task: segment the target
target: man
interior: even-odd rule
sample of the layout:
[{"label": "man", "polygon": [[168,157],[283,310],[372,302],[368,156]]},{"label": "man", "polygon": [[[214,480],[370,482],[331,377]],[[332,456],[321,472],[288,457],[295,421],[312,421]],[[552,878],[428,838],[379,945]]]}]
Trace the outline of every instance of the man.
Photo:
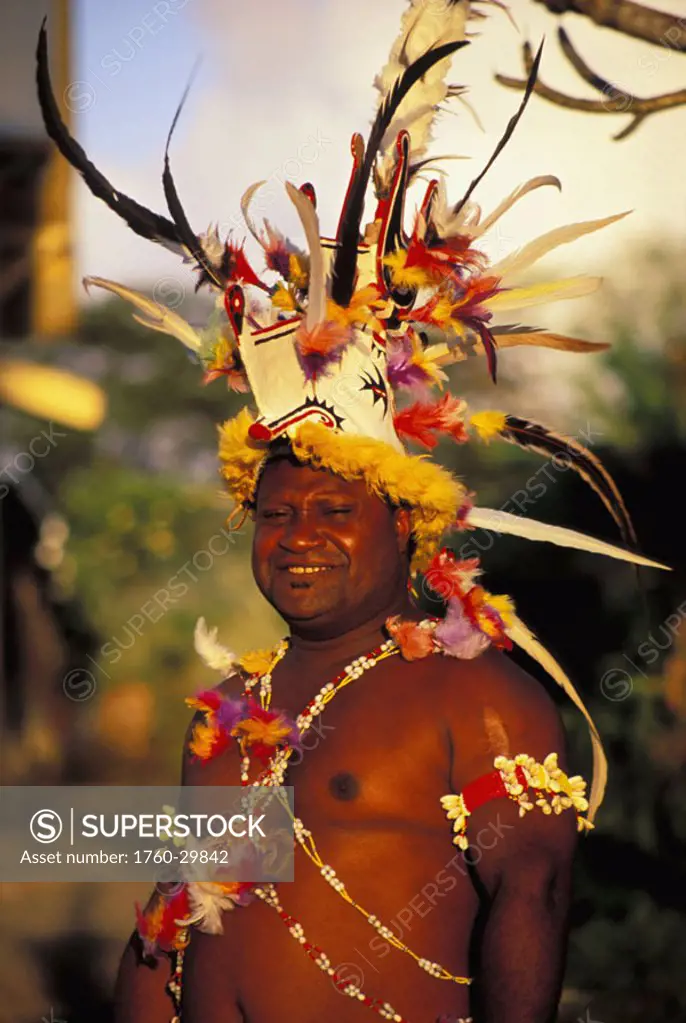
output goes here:
[{"label": "man", "polygon": [[[122,194],[91,164],[62,121],[50,85],[44,29],[37,49],[39,96],[47,130],[93,192],[138,233],[190,257],[218,301],[203,331],[141,293],[95,277],[90,282],[129,300],[152,328],[175,335],[204,367],[206,383],[223,376],[232,390],[250,392],[252,401],[220,429],[220,472],[240,514],[255,516],[253,567],[257,584],[288,625],[291,638],[266,657],[233,658],[200,629],[198,649],[226,675],[222,687],[190,699],[199,712],[188,734],[183,774],[185,784],[291,783],[296,790],[295,881],[292,885],[197,885],[154,896],[124,957],[118,984],[118,1023],[160,1023],[170,1015],[167,980],[186,1023],[356,1020],[370,1014],[400,1023],[475,1019],[476,1023],[545,1023],[553,1017],[561,980],[574,831],[590,825],[602,798],[607,769],[598,733],[565,673],[516,615],[511,599],[483,589],[477,557],[460,560],[440,545],[445,532],[480,527],[653,565],[639,555],[566,530],[477,506],[466,486],[409,444],[432,448],[441,436],[462,443],[500,439],[562,459],[594,487],[629,542],[632,526],[615,484],[591,451],[537,423],[494,410],[470,415],[465,402],[450,392],[444,367],[481,353],[495,382],[497,351],[518,343],[586,352],[599,346],[510,322],[495,324],[496,313],[592,292],[599,280],[583,275],[522,288],[516,278],[552,248],[617,220],[617,216],[558,229],[490,265],[482,240],[514,203],[537,188],[560,183],[550,175],[531,179],[485,217],[471,199],[481,173],[453,205],[442,182],[431,180],[409,229],[404,214],[406,192],[425,168],[432,121],[440,105],[456,92],[446,83],[451,57],[465,45],[471,9],[466,0],[411,0],[387,64],[375,81],[380,101],[367,141],[353,135],[350,179],[334,239],[321,236],[313,185],[285,185],[303,228],[307,250],[251,219],[252,185],[240,203],[248,229],[261,247],[269,283],[253,270],[241,245],[193,232],[176,191],[167,150],[163,180],[171,221]],[[515,643],[541,664],[587,716],[594,750],[594,777],[588,802],[583,779],[565,775],[564,740],[556,713],[543,690],[499,653]],[[420,577],[445,603],[445,616],[424,619],[407,594]],[[540,51],[523,102],[493,154],[501,153],[533,91]],[[377,199],[372,222],[362,228],[368,188]]]},{"label": "man", "polygon": [[[495,756],[527,751],[541,761],[553,750],[562,752],[564,740],[557,712],[542,687],[495,651],[468,662],[440,655],[414,661],[391,658],[360,679],[323,714],[318,739],[289,772],[298,811],[357,899],[393,927],[413,950],[445,965],[454,975],[467,976],[478,962],[475,1018],[484,1023],[544,1023],[554,1017],[562,974],[571,864],[577,831],[574,813],[518,816],[518,807],[507,798],[481,806],[469,821],[471,848],[465,853],[451,846],[440,799],[490,771]],[[294,718],[327,679],[385,639],[384,625],[389,617],[423,618],[407,593],[411,532],[408,512],[369,494],[363,481],[350,482],[282,456],[266,465],[257,493],[252,566],[259,589],[287,622],[293,643],[272,676],[277,705]],[[358,1020],[364,1013],[315,970],[265,905],[250,905],[226,915],[223,936],[193,934],[184,962],[184,1018],[185,1023]],[[305,864],[297,863],[295,884],[286,886],[281,900],[347,976],[372,992],[376,989],[412,1023],[432,1023],[441,1016],[457,1019],[471,1015],[469,987],[430,978],[382,939]],[[127,951],[118,981],[118,1021],[166,1023],[170,1015],[164,966],[153,969],[136,955],[135,941]],[[239,770],[239,751],[230,748],[208,765],[195,760],[186,749],[183,780],[188,784],[235,785]],[[229,678],[220,688],[237,697],[242,681]],[[474,925],[481,910],[486,919],[477,933]]]}]

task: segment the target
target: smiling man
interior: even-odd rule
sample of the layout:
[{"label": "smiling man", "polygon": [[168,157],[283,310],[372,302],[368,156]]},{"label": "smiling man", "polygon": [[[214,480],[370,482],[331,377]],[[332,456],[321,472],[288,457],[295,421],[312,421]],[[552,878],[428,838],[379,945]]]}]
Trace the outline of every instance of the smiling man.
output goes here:
[{"label": "smiling man", "polygon": [[[540,686],[496,651],[471,661],[448,656],[438,640],[430,649],[413,649],[412,631],[427,622],[407,592],[413,543],[410,511],[370,493],[363,480],[347,481],[329,471],[302,464],[282,450],[267,460],[256,492],[253,570],[259,589],[290,626],[288,649],[270,673],[270,689],[281,712],[294,722],[328,681],[346,689],[327,708],[319,741],[301,754],[286,779],[295,787],[297,812],[346,893],[325,882],[315,862],[298,863],[295,882],[277,896],[289,927],[284,929],[265,896],[225,914],[222,935],[194,932],[183,958],[183,1019],[189,1023],[268,1023],[279,1018],[307,1023],[328,1019],[353,1023],[367,1005],[389,1019],[423,1021],[476,1019],[512,1023],[543,1023],[553,1016],[561,982],[570,868],[577,830],[576,813],[519,815],[519,804],[504,791],[494,802],[477,791],[501,779],[493,760],[525,751],[541,763],[552,750],[562,752],[564,740],[555,708]],[[118,1020],[167,1020],[166,973],[141,957],[135,938],[123,962],[118,988]],[[235,785],[242,769],[239,746],[203,760],[194,754],[194,725],[190,730],[183,775],[186,784]],[[476,780],[468,831],[471,848],[452,847],[441,798],[456,798]],[[218,687],[224,699],[237,700],[247,682],[243,671]],[[310,945],[327,958],[317,977]],[[481,909],[486,923],[477,936],[474,924]],[[471,969],[480,978],[470,998]],[[362,669],[363,657],[380,658]],[[304,952],[297,926],[309,944]]]},{"label": "smiling man", "polygon": [[[487,217],[470,196],[511,135],[532,93],[541,53],[534,59],[525,96],[486,168],[452,204],[443,181],[429,180],[407,225],[404,199],[426,168],[432,121],[441,104],[458,91],[446,82],[452,56],[467,44],[467,22],[474,13],[466,0],[411,0],[387,64],[374,82],[381,96],[368,140],[352,136],[352,171],[335,238],[321,237],[313,185],[285,185],[303,228],[306,250],[249,216],[254,184],[241,201],[247,227],[262,249],[265,273],[257,275],[240,245],[192,231],[176,190],[167,150],[163,180],[171,221],[120,193],[90,163],[63,123],[50,85],[44,29],[37,50],[39,96],[48,132],[96,195],[140,234],[190,257],[217,302],[203,331],[139,292],[95,277],[89,282],[127,299],[150,326],[178,337],[204,368],[206,384],[222,376],[232,390],[251,394],[251,403],[220,427],[220,472],[240,515],[254,517],[253,570],[258,587],[287,623],[288,635],[273,651],[234,657],[199,623],[198,650],[225,675],[219,687],[188,699],[196,711],[184,752],[183,781],[195,785],[294,785],[295,880],[292,884],[188,883],[178,891],[154,894],[123,959],[117,990],[117,1023],[164,1023],[172,1013],[186,1023],[353,1022],[371,1014],[400,1023],[469,1020],[479,1023],[547,1023],[554,1018],[563,970],[570,869],[577,831],[589,827],[602,798],[607,768],[597,731],[563,670],[516,615],[511,599],[482,587],[478,558],[459,559],[441,544],[444,533],[481,527],[651,565],[639,555],[565,529],[476,506],[465,484],[409,445],[432,448],[441,437],[464,443],[498,438],[563,460],[594,487],[627,539],[634,532],[615,484],[591,451],[539,424],[495,410],[470,414],[464,399],[451,393],[445,367],[481,354],[495,383],[497,351],[520,343],[587,353],[601,346],[511,322],[495,322],[503,312],[591,292],[599,280],[582,275],[522,288],[516,277],[553,248],[618,220],[618,216],[562,227],[490,265],[485,253],[490,229],[525,194],[560,182],[548,174],[520,185]],[[566,775],[564,737],[551,698],[502,652],[515,644],[540,663],[588,717],[594,751],[595,778],[587,801],[583,779]],[[427,618],[414,600],[420,578],[442,610]],[[361,228],[369,187],[375,197],[373,220]]]}]

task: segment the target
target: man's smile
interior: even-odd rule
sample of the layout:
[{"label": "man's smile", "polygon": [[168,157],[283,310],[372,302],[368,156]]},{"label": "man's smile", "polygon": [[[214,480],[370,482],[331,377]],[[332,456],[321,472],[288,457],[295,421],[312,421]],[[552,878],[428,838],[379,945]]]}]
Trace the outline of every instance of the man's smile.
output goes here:
[{"label": "man's smile", "polygon": [[316,566],[287,566],[283,569],[289,573],[294,574],[309,574],[326,572],[332,570],[337,566],[329,566],[320,565]]}]

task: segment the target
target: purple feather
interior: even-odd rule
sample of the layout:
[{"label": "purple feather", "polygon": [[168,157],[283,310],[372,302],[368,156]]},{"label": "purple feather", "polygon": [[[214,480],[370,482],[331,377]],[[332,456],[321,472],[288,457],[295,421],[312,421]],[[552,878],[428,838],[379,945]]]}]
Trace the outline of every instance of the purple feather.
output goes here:
[{"label": "purple feather", "polygon": [[307,381],[313,381],[322,375],[326,375],[327,371],[341,362],[343,351],[345,344],[326,353],[311,353],[304,355],[299,352],[296,345],[296,352],[299,363]]},{"label": "purple feather", "polygon": [[425,371],[419,366],[412,362],[413,349],[410,338],[407,334],[402,338],[390,344],[387,362],[387,374],[390,385],[394,390],[401,389],[410,392],[415,400],[424,401],[431,397],[431,384]]},{"label": "purple feather", "polygon": [[298,751],[301,751],[302,745],[301,736],[297,725],[284,715],[286,717],[286,721],[292,726],[286,740],[289,746]]},{"label": "purple feather", "polygon": [[437,627],[435,633],[435,638],[445,654],[462,659],[472,659],[481,654],[490,642],[487,636],[480,630],[475,627],[465,614],[459,598],[454,598],[448,601],[448,609],[445,618]]},{"label": "purple feather", "polygon": [[276,272],[285,280],[289,280],[290,270],[290,253],[286,247],[273,249],[269,252],[266,260],[268,268]]},{"label": "purple feather", "polygon": [[245,719],[248,713],[245,700],[239,698],[235,700],[225,696],[222,700],[217,712],[217,721],[221,728],[230,734],[238,722]]}]

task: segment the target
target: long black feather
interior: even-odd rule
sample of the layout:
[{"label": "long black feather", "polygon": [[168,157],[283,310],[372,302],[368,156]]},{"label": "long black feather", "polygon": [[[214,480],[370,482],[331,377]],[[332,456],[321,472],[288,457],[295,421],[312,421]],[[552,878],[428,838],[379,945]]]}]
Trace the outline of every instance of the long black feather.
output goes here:
[{"label": "long black feather", "polygon": [[174,224],[166,218],[153,212],[114,188],[105,176],[91,163],[82,147],[71,135],[61,116],[54,94],[50,77],[46,26],[47,18],[42,21],[36,52],[36,79],[39,103],[46,131],[64,157],[81,175],[91,192],[126,222],[133,231],[144,238],[162,244],[178,253],[181,249],[181,242]]},{"label": "long black feather", "polygon": [[477,177],[472,181],[463,197],[454,207],[453,214],[458,214],[483,179],[512,136],[521,118],[533,92],[537,77],[543,49],[543,42],[541,42],[531,68],[524,94],[518,110],[510,120],[492,155],[486,165]]},{"label": "long black feather", "polygon": [[173,219],[177,234],[183,244],[204,272],[217,287],[225,290],[229,282],[221,267],[214,264],[204,250],[199,238],[192,229],[182,205],[172,176],[169,159],[169,148],[172,136],[184,105],[192,82],[192,77],[184,92],[175,114],[169,131],[165,148],[165,153],[163,179],[163,187],[169,211]]},{"label": "long black feather", "polygon": [[637,548],[637,539],[633,525],[623,499],[613,479],[597,457],[574,439],[556,433],[541,424],[515,416],[507,415],[504,429],[499,434],[503,439],[523,448],[548,456],[558,456],[566,461],[597,493],[614,519],[627,546]]},{"label": "long black feather", "polygon": [[357,249],[366,191],[381,142],[399,106],[410,90],[434,65],[468,44],[467,39],[443,44],[430,49],[409,66],[397,79],[380,106],[372,126],[367,143],[363,167],[347,197],[345,207],[341,215],[338,245],[332,268],[332,297],[339,305],[347,306],[353,293],[356,268]]}]

